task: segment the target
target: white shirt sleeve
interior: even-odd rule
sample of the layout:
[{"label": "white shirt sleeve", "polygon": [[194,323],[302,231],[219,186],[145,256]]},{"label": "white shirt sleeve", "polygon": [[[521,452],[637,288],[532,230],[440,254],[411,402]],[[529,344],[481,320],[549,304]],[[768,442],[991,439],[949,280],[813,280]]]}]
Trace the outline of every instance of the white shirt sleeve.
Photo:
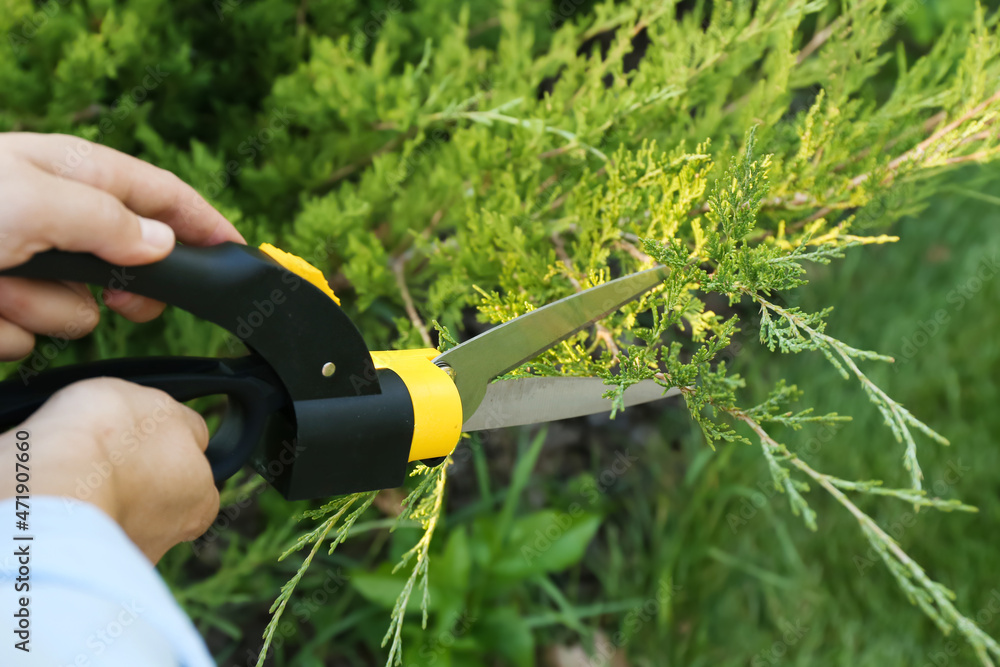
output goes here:
[{"label": "white shirt sleeve", "polygon": [[[17,530],[14,499],[0,501],[0,529],[0,665],[16,667],[136,667],[214,667],[215,664],[190,619],[186,616],[153,566],[113,520],[94,505],[56,496],[31,496],[27,530]],[[15,647],[23,638],[17,632],[23,624],[25,607],[27,611],[28,653]]]}]

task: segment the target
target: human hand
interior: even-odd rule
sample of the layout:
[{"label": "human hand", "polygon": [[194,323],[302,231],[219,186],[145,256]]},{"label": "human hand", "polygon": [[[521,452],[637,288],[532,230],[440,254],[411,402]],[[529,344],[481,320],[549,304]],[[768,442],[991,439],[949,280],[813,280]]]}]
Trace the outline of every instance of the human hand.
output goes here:
[{"label": "human hand", "polygon": [[[7,461],[13,469],[17,431],[30,432],[30,494],[73,497],[96,505],[117,522],[151,561],[156,563],[168,549],[181,542],[192,540],[206,531],[218,513],[219,496],[204,452],[210,435],[203,418],[162,391],[110,378],[98,378],[75,383],[56,393],[22,425],[0,436],[0,461]],[[0,498],[15,496],[14,474],[0,478]]]},{"label": "human hand", "polygon": [[[0,269],[19,265],[38,252],[54,248],[71,251],[90,252],[115,265],[128,266],[150,263],[167,256],[177,241],[202,247],[228,241],[245,242],[231,223],[174,174],[114,150],[73,136],[53,134],[0,133],[0,264]],[[90,332],[99,320],[99,307],[85,286],[73,283],[2,277],[0,281],[0,360],[20,359],[32,352],[35,333],[76,339]],[[104,290],[104,304],[134,321],[144,322],[161,314],[164,304],[115,289]]]}]

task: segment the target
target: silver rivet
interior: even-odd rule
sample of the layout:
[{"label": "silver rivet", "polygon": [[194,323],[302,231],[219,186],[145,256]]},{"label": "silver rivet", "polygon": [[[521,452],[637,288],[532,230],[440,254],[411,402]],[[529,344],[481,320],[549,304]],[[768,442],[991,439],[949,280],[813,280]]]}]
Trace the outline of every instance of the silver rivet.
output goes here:
[{"label": "silver rivet", "polygon": [[448,365],[443,364],[441,367],[448,376],[454,381],[456,378],[457,374],[454,368]]},{"label": "silver rivet", "polygon": [[336,365],[332,362],[328,362],[323,365],[322,369],[322,373],[324,377],[329,377],[333,376],[336,370]]}]

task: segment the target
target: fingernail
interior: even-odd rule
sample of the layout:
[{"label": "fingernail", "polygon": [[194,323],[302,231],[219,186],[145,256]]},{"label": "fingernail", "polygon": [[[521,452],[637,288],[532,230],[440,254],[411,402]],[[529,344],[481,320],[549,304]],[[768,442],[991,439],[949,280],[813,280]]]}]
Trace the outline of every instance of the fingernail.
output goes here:
[{"label": "fingernail", "polygon": [[164,223],[151,219],[138,216],[140,224],[142,239],[149,246],[158,251],[171,249],[177,243],[173,229]]}]

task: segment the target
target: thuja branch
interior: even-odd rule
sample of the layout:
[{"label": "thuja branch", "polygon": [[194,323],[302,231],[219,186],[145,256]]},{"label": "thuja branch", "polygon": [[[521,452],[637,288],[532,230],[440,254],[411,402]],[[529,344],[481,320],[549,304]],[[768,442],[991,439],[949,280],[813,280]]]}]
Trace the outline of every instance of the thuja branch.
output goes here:
[{"label": "thuja branch", "polygon": [[[566,275],[577,292],[583,291],[583,286],[575,276],[576,270],[572,261],[566,251],[564,243],[558,231],[552,233],[553,242],[557,256],[566,269]],[[601,322],[596,322],[595,327],[597,342],[603,341],[611,356],[609,367],[616,363],[620,353],[619,348],[611,331]]]},{"label": "thuja branch", "polygon": [[[603,162],[608,162],[608,156],[597,148],[584,142],[573,132],[554,126],[549,125],[537,119],[524,119],[515,117],[503,112],[522,103],[524,98],[514,98],[493,109],[481,110],[466,110],[469,104],[459,105],[455,108],[423,116],[417,121],[418,127],[427,127],[436,123],[466,120],[489,126],[497,122],[532,130],[538,130],[559,136],[568,142],[559,152],[579,147],[599,158]],[[397,137],[365,159],[364,163],[370,162],[372,158],[387,150],[391,150],[399,145],[401,137]],[[400,129],[393,123],[379,123],[378,130],[393,130]],[[409,127],[402,139],[415,134],[417,128]],[[343,174],[338,173],[334,176],[341,177],[354,171],[360,164],[350,166],[350,170]]]},{"label": "thuja branch", "polygon": [[[981,130],[996,118],[997,110],[990,108],[1000,101],[1000,91],[996,91],[991,97],[966,111],[953,121],[938,129],[917,145],[889,161],[885,167],[877,171],[881,176],[880,185],[890,185],[902,168],[927,169],[942,165],[953,165],[971,161],[984,162],[994,159],[1000,150],[1000,145],[958,156],[952,155],[952,151],[973,142],[989,139],[992,135]],[[790,230],[798,229],[829,214],[839,208],[851,208],[848,202],[824,205],[805,218],[788,226]],[[876,172],[870,171],[858,175],[848,181],[843,194],[851,191],[870,180]],[[971,121],[970,125],[963,132],[959,129]]]},{"label": "thuja branch", "polygon": [[347,517],[337,531],[328,551],[331,555],[338,545],[346,538],[357,519],[365,512],[375,499],[376,492],[349,495],[335,499],[319,509],[305,512],[303,518],[318,518],[327,517],[319,526],[303,535],[279,557],[280,561],[311,542],[313,546],[293,577],[283,585],[278,596],[268,611],[272,616],[263,635],[264,641],[255,667],[262,667],[266,658],[281,618],[294,590],[309,567],[324,540],[340,519],[360,500],[360,504]]},{"label": "thuja branch", "polygon": [[[767,300],[759,294],[749,294],[761,307],[761,339],[772,351],[777,348],[784,352],[796,352],[808,349],[820,350],[846,380],[850,377],[845,367],[858,379],[872,403],[876,405],[897,441],[905,444],[904,465],[909,472],[913,488],[919,490],[923,476],[918,461],[915,441],[910,430],[911,425],[941,444],[948,445],[948,440],[918,419],[871,381],[857,366],[855,359],[863,359],[893,362],[893,358],[873,352],[852,347],[824,333],[823,313],[807,315],[796,309],[786,309]],[[771,312],[779,317],[779,322],[772,319]]]},{"label": "thuja branch", "polygon": [[482,124],[491,125],[495,122],[500,122],[528,129],[541,129],[545,132],[557,135],[567,140],[571,147],[579,146],[597,157],[603,162],[608,161],[608,156],[597,148],[581,141],[577,135],[567,130],[548,125],[538,120],[521,119],[500,112],[523,102],[522,98],[516,98],[493,110],[479,111],[458,111],[446,113],[446,117],[467,119]]},{"label": "thuja branch", "polygon": [[[909,161],[917,161],[928,162],[948,148],[964,144],[969,136],[965,135],[954,137],[952,141],[947,141],[948,137],[966,123],[983,116],[974,127],[979,127],[987,120],[995,117],[996,111],[987,113],[991,106],[1000,101],[1000,90],[984,101],[968,110],[952,122],[937,130],[928,138],[910,150],[891,161],[888,166],[888,173],[885,178],[891,178],[902,165]],[[851,181],[852,188],[859,185],[870,178],[870,174],[862,174]],[[976,132],[970,136],[975,137]],[[998,148],[989,153],[995,152]]]},{"label": "thuja branch", "polygon": [[426,628],[429,605],[429,549],[442,509],[447,468],[451,461],[450,457],[433,469],[419,464],[413,471],[410,476],[424,475],[423,479],[403,502],[403,510],[397,518],[396,526],[418,519],[425,532],[417,543],[404,554],[392,571],[397,571],[415,559],[411,572],[393,608],[389,627],[382,641],[382,647],[392,640],[386,666],[402,664],[402,631],[406,610],[414,587],[419,580],[422,587],[422,628]]},{"label": "thuja branch", "polygon": [[994,667],[994,659],[1000,659],[1000,645],[954,606],[955,595],[951,590],[930,578],[924,569],[905,552],[902,547],[844,493],[842,489],[870,494],[895,496],[905,501],[948,511],[953,510],[975,512],[976,508],[956,501],[926,497],[922,492],[882,488],[875,482],[853,482],[837,478],[817,471],[770,436],[762,426],[745,411],[733,408],[723,408],[728,414],[748,425],[758,437],[766,458],[770,461],[779,460],[786,462],[818,484],[850,512],[860,525],[868,541],[884,562],[912,603],[916,604],[931,618],[944,634],[948,634],[956,628],[974,650],[981,663],[989,667]]},{"label": "thuja branch", "polygon": [[402,255],[391,262],[391,266],[395,279],[400,291],[400,295],[403,300],[405,310],[411,322],[420,334],[423,344],[428,348],[433,346],[428,330],[416,309],[411,295],[406,283],[406,279],[404,270],[406,257]]}]

